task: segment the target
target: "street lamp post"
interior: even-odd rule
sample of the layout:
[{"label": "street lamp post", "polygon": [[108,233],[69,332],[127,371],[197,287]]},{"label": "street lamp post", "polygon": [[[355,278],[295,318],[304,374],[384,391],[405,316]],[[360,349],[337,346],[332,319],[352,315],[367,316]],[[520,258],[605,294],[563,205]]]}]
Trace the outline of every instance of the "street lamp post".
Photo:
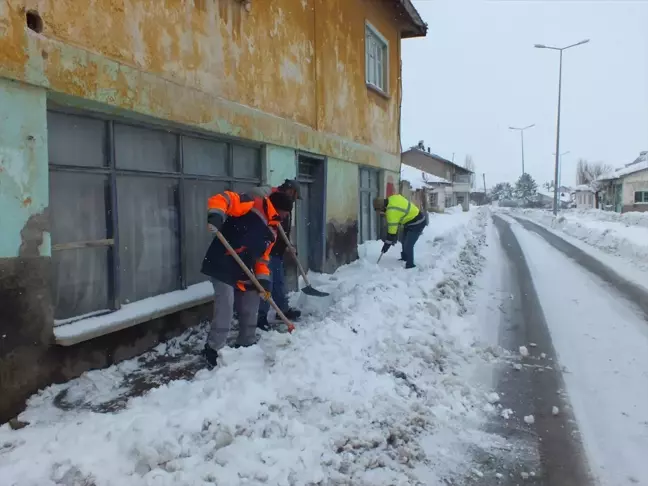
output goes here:
[{"label": "street lamp post", "polygon": [[535,124],[534,124],[521,128],[513,127],[509,127],[510,130],[517,130],[520,132],[521,138],[522,164],[522,174],[523,176],[525,172],[524,161],[524,139],[523,135],[525,130],[531,128],[535,126]]},{"label": "street lamp post", "polygon": [[554,207],[553,211],[554,215],[557,215],[558,209],[558,178],[560,150],[560,127],[561,105],[562,68],[563,51],[589,42],[589,38],[579,42],[562,48],[540,44],[535,44],[534,48],[547,49],[559,51],[560,56],[559,59],[559,72],[558,95],[557,121],[556,136],[555,164],[554,185]]}]

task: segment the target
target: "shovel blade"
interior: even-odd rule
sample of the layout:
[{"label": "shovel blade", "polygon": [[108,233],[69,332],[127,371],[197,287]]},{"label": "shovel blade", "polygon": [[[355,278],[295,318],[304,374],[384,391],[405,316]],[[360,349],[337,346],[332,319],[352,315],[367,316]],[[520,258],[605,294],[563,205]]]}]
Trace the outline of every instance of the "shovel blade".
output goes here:
[{"label": "shovel blade", "polygon": [[326,297],[330,295],[329,293],[323,292],[318,290],[314,288],[310,285],[307,286],[302,288],[301,291],[305,294],[310,296],[321,297]]}]

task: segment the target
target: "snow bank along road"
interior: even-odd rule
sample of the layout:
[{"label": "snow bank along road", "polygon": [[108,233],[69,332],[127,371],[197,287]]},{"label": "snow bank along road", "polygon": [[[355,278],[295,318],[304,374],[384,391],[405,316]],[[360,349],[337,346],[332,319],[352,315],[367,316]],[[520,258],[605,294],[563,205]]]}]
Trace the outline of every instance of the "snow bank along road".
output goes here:
[{"label": "snow bank along road", "polygon": [[[433,216],[417,248],[418,269],[407,271],[402,268],[397,247],[376,264],[381,244],[375,241],[360,248],[360,259],[329,276],[313,275],[313,285],[332,293],[325,305],[305,296],[298,297],[309,313],[293,335],[264,332],[258,345],[245,349],[226,349],[221,363],[215,371],[199,370],[192,379],[173,380],[139,397],[124,398],[123,390],[132,373],[146,374],[141,364],[197,352],[205,336],[195,332],[160,346],[146,357],[87,374],[69,384],[53,386],[32,397],[21,419],[30,425],[14,432],[6,425],[0,428],[0,483],[4,486],[84,485],[88,486],[181,485],[424,485],[459,484],[474,480],[483,484],[497,484],[497,467],[481,470],[474,451],[496,458],[512,453],[505,440],[483,430],[498,410],[490,390],[475,380],[476,372],[496,359],[489,349],[477,344],[470,309],[471,286],[484,262],[482,255],[490,215],[484,209]],[[66,412],[55,405],[62,394],[77,407]],[[174,376],[185,376],[177,368]]]},{"label": "snow bank along road", "polygon": [[571,236],[601,250],[631,262],[637,267],[648,271],[648,213],[631,212],[621,214],[609,211],[595,210],[569,210],[563,211],[555,218],[550,211],[534,209],[513,210],[513,214],[520,214],[555,230]]},{"label": "snow bank along road", "polygon": [[[572,445],[564,452],[577,460],[582,442],[592,478],[588,478],[584,461],[575,463],[581,467],[578,476],[566,482],[561,479],[547,484],[599,484],[603,486],[648,485],[648,372],[648,325],[644,294],[587,255],[534,224],[523,220],[495,217],[503,244],[511,246],[519,245],[522,254],[512,264],[518,267],[528,266],[530,281],[524,291],[539,303],[540,316],[530,316],[531,320],[544,320],[551,338],[545,345],[553,344],[557,361],[561,366],[567,396],[563,398],[576,420]],[[550,348],[542,358],[539,347],[530,349],[531,357],[542,363],[552,356]],[[551,462],[557,444],[553,443],[545,452]],[[548,474],[560,472],[554,468],[549,468]]]}]

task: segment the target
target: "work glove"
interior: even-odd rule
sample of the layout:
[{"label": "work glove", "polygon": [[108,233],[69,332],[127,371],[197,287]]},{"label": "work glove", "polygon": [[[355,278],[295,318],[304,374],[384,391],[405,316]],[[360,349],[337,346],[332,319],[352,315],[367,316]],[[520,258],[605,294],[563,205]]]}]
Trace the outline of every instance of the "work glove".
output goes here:
[{"label": "work glove", "polygon": [[[264,290],[263,292],[259,292],[259,294],[262,300],[267,301],[271,298],[271,281],[263,279],[259,281]],[[259,290],[255,288],[257,291]]]},{"label": "work glove", "polygon": [[266,301],[271,297],[271,293],[270,288],[271,283],[266,280],[259,280],[259,282],[263,288],[263,292],[259,292],[259,290],[253,282],[249,281],[245,281],[244,284],[246,291],[253,291],[259,293],[260,298]]},{"label": "work glove", "polygon": [[385,241],[381,251],[381,253],[385,253],[390,249],[393,244],[393,243],[389,241]]},{"label": "work glove", "polygon": [[388,242],[392,245],[396,244],[396,243],[398,239],[398,234],[388,234],[386,238],[382,241],[387,242]]},{"label": "work glove", "polygon": [[220,231],[225,221],[224,215],[217,213],[212,213],[208,215],[208,228],[210,232],[215,233],[216,231]]}]

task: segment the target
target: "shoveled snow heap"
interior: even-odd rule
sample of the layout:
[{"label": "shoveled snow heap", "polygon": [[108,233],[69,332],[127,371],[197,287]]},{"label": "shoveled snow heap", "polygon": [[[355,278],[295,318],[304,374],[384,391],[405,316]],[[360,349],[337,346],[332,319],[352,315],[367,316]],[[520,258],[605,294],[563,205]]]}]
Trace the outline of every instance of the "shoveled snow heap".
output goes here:
[{"label": "shoveled snow heap", "polygon": [[[418,269],[403,270],[397,247],[376,264],[381,244],[375,241],[360,247],[360,259],[329,276],[314,275],[314,285],[333,294],[325,309],[312,308],[294,334],[264,333],[258,345],[245,349],[225,349],[221,365],[213,371],[200,370],[192,381],[176,380],[129,402],[123,411],[103,414],[82,410],[64,412],[51,404],[63,385],[52,386],[31,399],[27,411],[20,416],[31,425],[14,432],[6,425],[0,428],[0,475],[3,485],[37,486],[83,484],[98,486],[240,484],[297,485],[338,485],[445,484],[446,480],[470,473],[472,449],[491,450],[502,442],[483,432],[488,391],[471,382],[475,368],[483,365],[490,355],[476,345],[466,312],[466,294],[482,262],[481,251],[488,214],[483,209],[434,216],[416,248]],[[119,387],[119,374],[138,365],[136,359],[107,370],[91,372],[80,378],[108,394]]]},{"label": "shoveled snow heap", "polygon": [[621,214],[610,211],[594,210],[570,210],[561,212],[555,219],[549,211],[526,209],[521,210],[524,216],[554,229],[558,230],[614,255],[620,256],[644,269],[648,269],[648,213],[632,212]]}]

